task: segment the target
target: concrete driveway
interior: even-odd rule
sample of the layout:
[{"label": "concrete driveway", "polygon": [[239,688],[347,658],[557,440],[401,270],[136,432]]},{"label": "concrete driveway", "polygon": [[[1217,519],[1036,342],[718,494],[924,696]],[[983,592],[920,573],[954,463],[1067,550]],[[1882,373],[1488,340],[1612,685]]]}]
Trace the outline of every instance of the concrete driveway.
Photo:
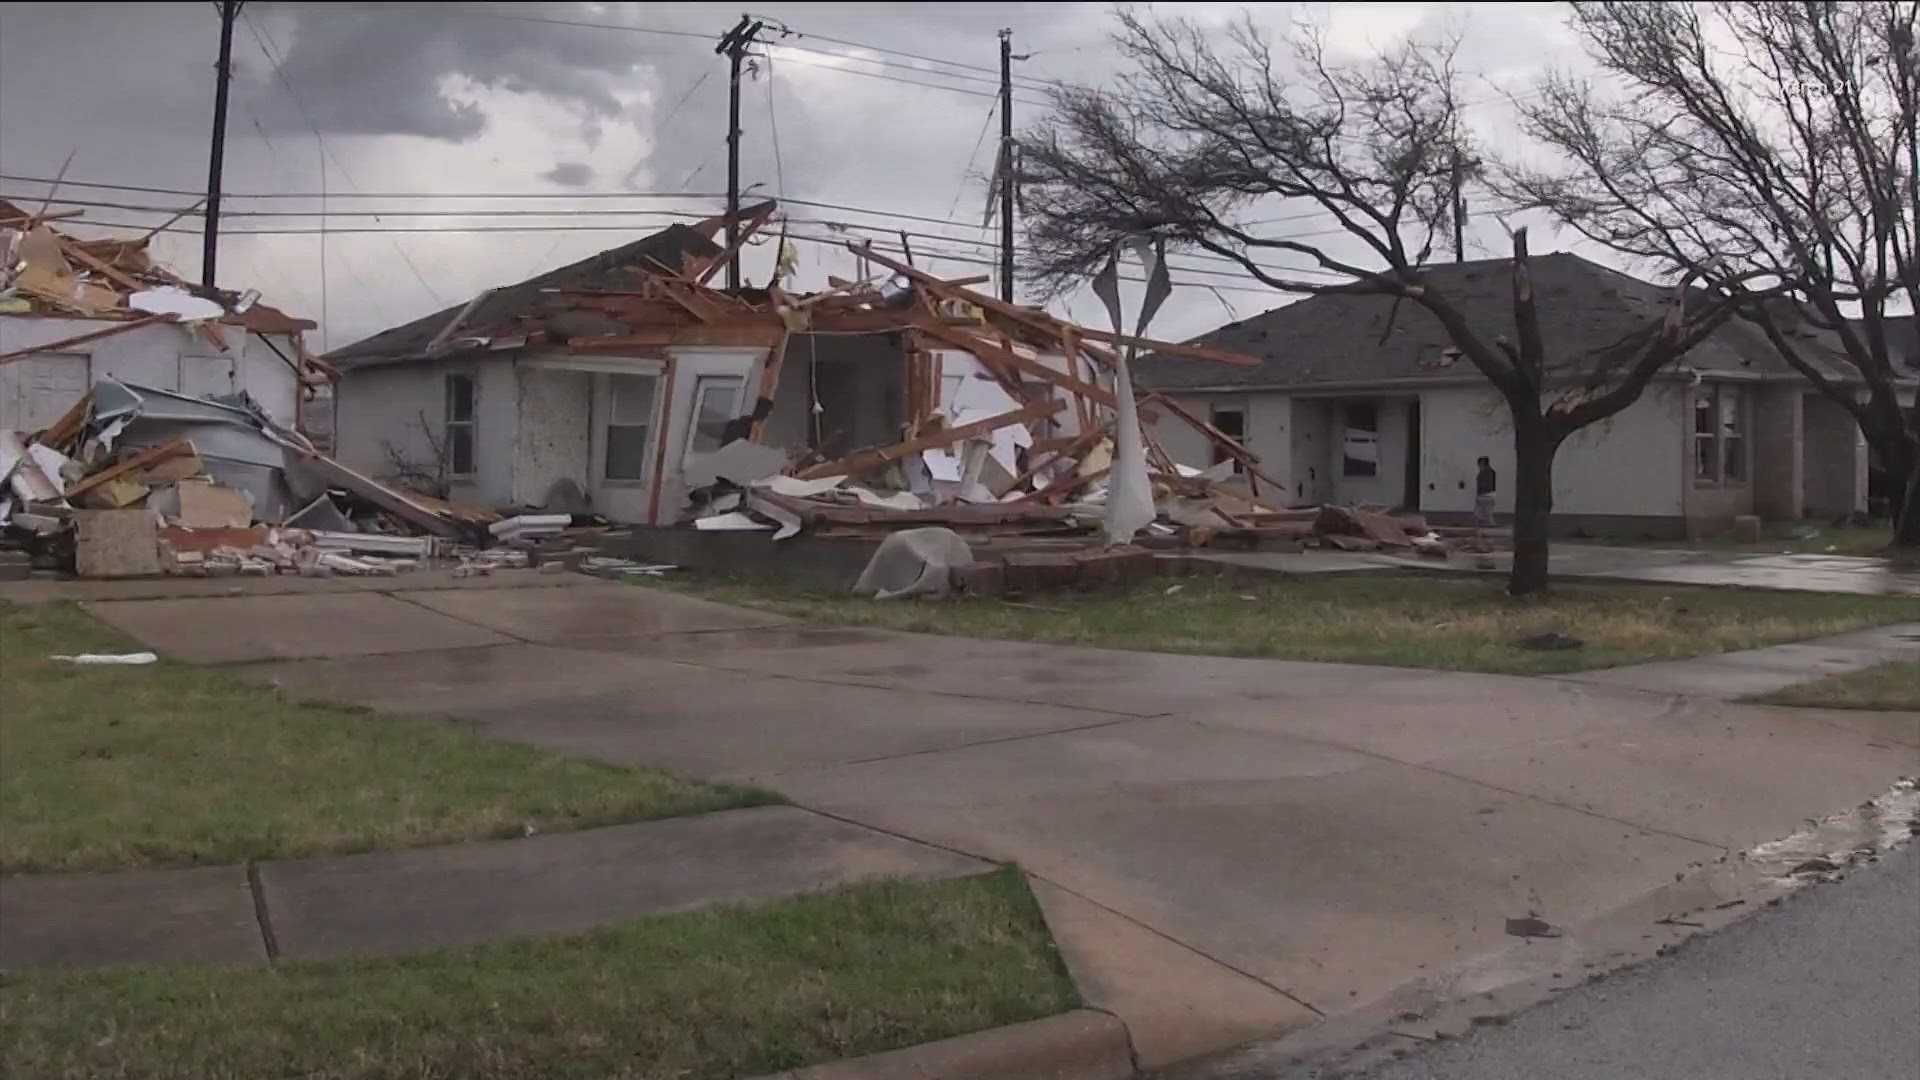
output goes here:
[{"label": "concrete driveway", "polygon": [[577,584],[566,587],[329,596],[308,618],[296,597],[206,598],[95,603],[93,610],[166,653],[224,663],[292,690],[456,719],[490,734],[699,775],[764,782],[812,809],[980,857],[1017,861],[1031,873],[1069,961],[1091,1001],[1127,1018],[1147,1067],[1281,1032],[1354,1007],[1511,945],[1505,920],[1530,914],[1564,926],[1619,909],[1698,867],[1795,830],[1804,820],[1847,808],[1920,768],[1920,720],[1912,716],[1771,709],[1598,684],[1356,666],[1162,655],[818,627],[632,586]]}]

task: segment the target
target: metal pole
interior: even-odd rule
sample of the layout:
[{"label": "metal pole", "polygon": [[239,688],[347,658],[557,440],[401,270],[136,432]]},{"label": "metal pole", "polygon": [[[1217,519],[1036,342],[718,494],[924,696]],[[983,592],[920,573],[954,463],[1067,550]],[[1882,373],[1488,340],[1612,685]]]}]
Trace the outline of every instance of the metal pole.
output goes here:
[{"label": "metal pole", "polygon": [[220,6],[221,30],[207,187],[205,227],[203,241],[202,285],[210,290],[216,286],[217,252],[221,189],[234,27],[242,4],[239,0],[222,0]]},{"label": "metal pole", "polygon": [[729,86],[727,216],[725,235],[729,252],[726,281],[728,290],[738,290],[741,286],[738,252],[740,197],[740,82],[742,63],[748,47],[763,24],[743,14],[741,19],[721,40],[715,51],[729,57],[730,71]]},{"label": "metal pole", "polygon": [[1014,297],[1014,195],[1015,171],[1013,157],[1013,135],[1011,65],[1011,29],[1007,28],[999,31],[1001,84],[1000,92],[1001,136],[1000,159],[1000,212],[1001,218],[1000,299],[1011,304]]}]

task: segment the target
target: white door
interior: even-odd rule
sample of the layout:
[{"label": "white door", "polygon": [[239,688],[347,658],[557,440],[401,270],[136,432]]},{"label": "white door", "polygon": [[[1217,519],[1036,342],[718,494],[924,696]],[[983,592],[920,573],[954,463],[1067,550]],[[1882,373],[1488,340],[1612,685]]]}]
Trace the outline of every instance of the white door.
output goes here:
[{"label": "white door", "polygon": [[739,415],[739,399],[746,380],[743,374],[697,374],[694,378],[690,400],[689,418],[681,461],[681,474],[705,475],[704,461],[725,443],[725,432],[730,422]]},{"label": "white door", "polygon": [[12,390],[0,404],[0,428],[29,432],[43,429],[58,420],[90,387],[90,356],[79,353],[53,353],[36,355],[1,367]]},{"label": "white door", "polygon": [[661,377],[655,373],[595,373],[591,413],[592,497],[596,511],[615,521],[634,523],[649,521],[650,498],[658,456],[657,443],[662,412]]}]

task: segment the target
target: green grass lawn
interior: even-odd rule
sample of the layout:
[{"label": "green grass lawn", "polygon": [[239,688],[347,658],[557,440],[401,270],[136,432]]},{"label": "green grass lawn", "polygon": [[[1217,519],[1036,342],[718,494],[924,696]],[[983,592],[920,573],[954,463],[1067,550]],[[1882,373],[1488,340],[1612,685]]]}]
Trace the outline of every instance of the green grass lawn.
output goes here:
[{"label": "green grass lawn", "polygon": [[[1521,674],[1561,672],[1754,648],[1892,622],[1920,620],[1920,600],[1582,580],[1557,582],[1552,596],[1518,602],[1506,596],[1497,580],[1426,573],[1298,576],[1243,580],[1209,575],[1153,579],[1120,592],[1048,594],[1016,601],[991,598],[879,602],[795,584],[692,573],[664,580],[665,586],[802,618],[855,626],[1180,653],[1314,660]],[[1515,641],[1550,630],[1570,634],[1587,643],[1580,650],[1538,651],[1516,647]]]},{"label": "green grass lawn", "polygon": [[1837,528],[1814,526],[1818,533],[1804,539],[1781,534],[1767,536],[1758,541],[1742,541],[1724,537],[1713,537],[1688,540],[1642,540],[1582,539],[1576,543],[1585,544],[1679,550],[1692,550],[1732,555],[1799,554],[1825,554],[1855,556],[1884,555],[1892,540],[1892,527],[1858,528]]},{"label": "green grass lawn", "polygon": [[0,1073],[19,1078],[234,1080],[274,1077],[374,1080],[574,1078],[637,1080],[723,1080],[871,1053],[1059,1013],[1079,1002],[1019,871],[1009,868],[991,874],[929,884],[890,883],[855,887],[762,905],[659,916],[568,938],[514,940],[395,958],[290,963],[263,970],[169,969],[75,974],[10,974],[0,978]]},{"label": "green grass lawn", "polygon": [[140,646],[72,605],[0,605],[0,871],[79,870],[333,854],[577,828],[779,801],[765,792],[689,781],[655,770],[603,764],[470,735],[431,721],[287,697],[220,672],[165,662],[145,667],[79,667],[46,659],[51,654],[137,651]]},{"label": "green grass lawn", "polygon": [[1897,710],[1920,711],[1920,662],[1890,662],[1848,674],[1838,675],[1786,688],[1754,699],[1765,703],[1809,707],[1873,710]]}]

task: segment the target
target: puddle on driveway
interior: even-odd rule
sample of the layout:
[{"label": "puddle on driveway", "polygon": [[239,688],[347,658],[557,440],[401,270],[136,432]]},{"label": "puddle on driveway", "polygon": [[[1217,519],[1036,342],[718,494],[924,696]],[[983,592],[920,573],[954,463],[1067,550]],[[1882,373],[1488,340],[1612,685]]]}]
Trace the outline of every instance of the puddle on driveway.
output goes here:
[{"label": "puddle on driveway", "polygon": [[1742,854],[1742,860],[1776,884],[1797,885],[1845,869],[1848,865],[1877,855],[1920,834],[1920,783],[1911,778],[1899,781],[1887,791],[1850,810],[1824,818],[1797,834],[1757,846]]}]

